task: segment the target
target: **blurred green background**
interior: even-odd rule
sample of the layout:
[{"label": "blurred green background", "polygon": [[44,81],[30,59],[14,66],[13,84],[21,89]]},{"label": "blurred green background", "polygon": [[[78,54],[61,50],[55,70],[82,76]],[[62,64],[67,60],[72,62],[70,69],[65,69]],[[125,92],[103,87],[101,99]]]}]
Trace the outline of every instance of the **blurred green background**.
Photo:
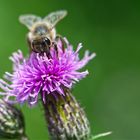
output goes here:
[{"label": "blurred green background", "polygon": [[[10,0],[0,0],[0,76],[2,77],[5,71],[12,71],[11,63],[8,59],[12,52],[21,49],[25,55],[28,53],[28,48],[26,43],[25,36],[28,31],[25,27],[18,22],[19,15],[24,14],[31,13],[39,15],[43,17],[50,12],[55,10],[64,9],[68,10],[68,16],[62,22],[57,25],[57,31],[64,36],[66,36],[75,47],[80,42],[82,42],[84,46],[81,52],[81,57],[86,49],[97,53],[97,57],[86,66],[90,73],[88,76],[75,86],[74,85],[73,93],[84,107],[90,121],[93,134],[109,131],[113,131],[113,134],[101,140],[140,140],[140,125],[139,121],[140,117],[140,73],[140,9],[140,1],[118,0],[50,0]],[[24,105],[22,108],[26,118],[27,133],[31,140],[48,140],[48,135],[41,105],[40,103],[39,105],[31,109]]]}]

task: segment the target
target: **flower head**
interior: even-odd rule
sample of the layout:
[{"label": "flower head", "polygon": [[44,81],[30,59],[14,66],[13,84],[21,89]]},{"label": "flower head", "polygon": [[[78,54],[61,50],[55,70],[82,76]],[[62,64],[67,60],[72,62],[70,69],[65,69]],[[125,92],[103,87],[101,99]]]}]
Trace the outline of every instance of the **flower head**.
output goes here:
[{"label": "flower head", "polygon": [[43,97],[43,101],[45,102],[45,95],[47,94],[51,94],[52,92],[56,92],[59,94],[63,95],[64,93],[63,87],[66,87],[70,89],[74,83],[85,77],[88,73],[88,71],[79,72],[79,69],[83,68],[94,56],[95,58],[95,53],[91,54],[90,56],[88,51],[86,51],[83,59],[81,61],[79,58],[79,51],[83,45],[79,44],[76,51],[74,51],[72,46],[66,40],[66,47],[63,51],[62,45],[63,45],[61,40],[60,39],[57,43],[58,52],[52,47],[50,50],[51,57],[49,58],[44,52],[44,55],[40,55],[37,53],[32,52],[30,56],[28,58],[24,58],[22,52],[20,51],[13,53],[13,56],[9,58],[12,60],[13,64],[13,73],[11,74],[7,72],[6,71],[5,78],[12,84],[9,84],[3,80],[1,78],[0,82],[0,86],[4,91],[4,93],[0,93],[5,95],[6,96],[6,100],[10,101],[10,97],[15,97],[17,102],[22,103],[26,102],[27,100],[30,105],[37,103],[39,93],[42,93]]}]

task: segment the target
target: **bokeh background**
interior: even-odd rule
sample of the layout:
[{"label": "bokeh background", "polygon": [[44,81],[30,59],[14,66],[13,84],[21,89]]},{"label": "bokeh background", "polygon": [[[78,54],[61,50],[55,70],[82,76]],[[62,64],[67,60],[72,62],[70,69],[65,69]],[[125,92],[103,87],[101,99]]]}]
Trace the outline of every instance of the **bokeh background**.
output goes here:
[{"label": "bokeh background", "polygon": [[[25,36],[28,31],[25,27],[18,22],[19,15],[24,14],[31,13],[39,15],[43,17],[50,12],[55,10],[64,9],[68,10],[68,16],[62,22],[57,25],[57,31],[64,36],[76,47],[77,43],[82,42],[84,46],[81,52],[81,57],[86,49],[97,53],[97,57],[87,65],[86,69],[88,69],[90,73],[88,76],[75,86],[74,85],[73,93],[84,108],[90,121],[93,134],[109,131],[113,131],[113,134],[101,140],[139,140],[140,138],[140,96],[140,21],[140,2],[136,0],[131,1],[127,0],[52,0],[10,0],[0,0],[0,76],[2,77],[5,71],[12,71],[11,63],[8,59],[12,52],[21,49],[25,55],[28,53],[28,49]],[[46,124],[44,120],[43,111],[40,103],[39,105],[31,109],[25,105],[21,107],[24,113],[25,113],[27,132],[31,140],[47,140],[48,136]]]}]

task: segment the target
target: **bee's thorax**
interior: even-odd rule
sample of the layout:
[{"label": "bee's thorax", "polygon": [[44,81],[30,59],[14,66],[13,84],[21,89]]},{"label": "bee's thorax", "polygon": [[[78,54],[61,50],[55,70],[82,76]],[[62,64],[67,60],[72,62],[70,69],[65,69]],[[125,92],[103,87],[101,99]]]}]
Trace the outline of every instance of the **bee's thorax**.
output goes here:
[{"label": "bee's thorax", "polygon": [[42,22],[38,23],[34,24],[34,25],[31,30],[32,37],[37,37],[46,36],[50,38],[52,40],[54,40],[56,36],[56,33],[55,28],[51,29],[49,24],[48,24],[44,22]]}]

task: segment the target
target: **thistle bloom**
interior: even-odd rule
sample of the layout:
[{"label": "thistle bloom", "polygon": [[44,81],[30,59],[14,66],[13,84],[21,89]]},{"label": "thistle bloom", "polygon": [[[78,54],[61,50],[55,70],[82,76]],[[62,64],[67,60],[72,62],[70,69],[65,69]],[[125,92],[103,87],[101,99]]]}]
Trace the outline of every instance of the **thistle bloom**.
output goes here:
[{"label": "thistle bloom", "polygon": [[95,57],[95,53],[94,53],[90,55],[88,51],[85,52],[84,58],[80,60],[78,54],[79,56],[79,51],[83,45],[79,44],[75,52],[73,48],[65,38],[66,43],[66,47],[63,51],[63,45],[61,40],[60,39],[57,43],[58,53],[52,46],[50,50],[51,57],[49,59],[44,52],[44,55],[42,55],[32,52],[28,58],[24,58],[22,52],[20,51],[13,53],[13,56],[9,58],[12,60],[13,64],[13,73],[11,74],[7,72],[5,74],[5,79],[9,81],[7,82],[1,79],[0,81],[0,85],[1,89],[5,92],[1,92],[2,95],[5,95],[5,99],[10,102],[11,100],[12,102],[11,98],[15,97],[15,102],[23,103],[27,101],[29,105],[33,105],[37,103],[39,93],[41,93],[43,102],[45,103],[45,99],[47,94],[50,94],[55,92],[57,94],[64,95],[64,87],[68,88],[68,89],[72,88],[72,85],[77,82],[88,74],[88,71],[79,72],[79,70],[85,66],[91,59]]}]

